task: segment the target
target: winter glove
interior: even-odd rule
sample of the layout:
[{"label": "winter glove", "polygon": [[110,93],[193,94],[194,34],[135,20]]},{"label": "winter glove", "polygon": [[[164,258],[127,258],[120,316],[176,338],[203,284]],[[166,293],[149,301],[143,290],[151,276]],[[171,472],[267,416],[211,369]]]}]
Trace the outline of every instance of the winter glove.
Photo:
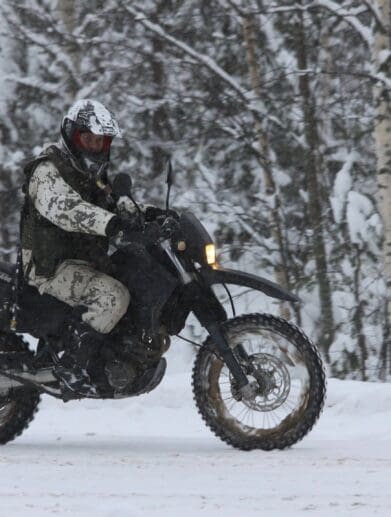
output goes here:
[{"label": "winter glove", "polygon": [[160,237],[165,237],[158,223],[152,222],[145,225],[145,226],[142,232],[140,226],[136,226],[131,222],[122,220],[115,216],[109,223],[106,228],[106,234],[110,240],[112,240],[114,244],[120,247],[135,243],[141,244],[146,247],[156,244]]},{"label": "winter glove", "polygon": [[117,216],[113,216],[110,220],[106,227],[105,231],[106,235],[109,239],[114,239],[122,232],[126,233],[132,231],[140,231],[142,228],[142,224],[137,216],[129,217],[125,219],[121,218]]},{"label": "winter glove", "polygon": [[165,236],[164,235],[160,226],[157,222],[149,222],[145,227],[145,229],[143,233],[142,232],[142,237],[146,246],[152,245],[157,243],[156,242],[161,238]]},{"label": "winter glove", "polygon": [[162,232],[166,238],[170,238],[174,236],[178,233],[180,229],[180,225],[178,219],[177,219],[173,217],[169,216],[164,221],[161,227]]},{"label": "winter glove", "polygon": [[148,222],[156,220],[163,220],[168,217],[169,217],[173,218],[177,220],[179,219],[179,215],[174,211],[173,210],[169,210],[161,209],[157,207],[150,206],[146,208],[145,213],[145,220]]}]

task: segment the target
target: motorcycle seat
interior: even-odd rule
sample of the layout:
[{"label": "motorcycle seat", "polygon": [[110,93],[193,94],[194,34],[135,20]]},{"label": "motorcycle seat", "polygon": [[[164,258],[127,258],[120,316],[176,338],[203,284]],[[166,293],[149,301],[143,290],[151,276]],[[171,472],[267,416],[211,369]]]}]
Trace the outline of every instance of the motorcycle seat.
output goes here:
[{"label": "motorcycle seat", "polygon": [[[23,282],[19,299],[19,303],[17,331],[28,333],[36,337],[50,334],[55,335],[64,322],[70,318],[72,314],[72,308],[48,294],[41,295],[36,287],[27,284]],[[13,301],[12,285],[16,274],[16,265],[3,262],[0,262],[0,330],[4,330],[9,328],[9,312],[8,308]]]}]

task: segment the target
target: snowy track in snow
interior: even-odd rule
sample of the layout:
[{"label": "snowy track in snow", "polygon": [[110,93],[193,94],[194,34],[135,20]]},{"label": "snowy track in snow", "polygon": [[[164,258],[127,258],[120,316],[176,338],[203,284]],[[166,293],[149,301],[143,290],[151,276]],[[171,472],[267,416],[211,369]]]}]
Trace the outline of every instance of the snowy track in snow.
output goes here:
[{"label": "snowy track in snow", "polygon": [[39,517],[49,515],[127,517],[150,516],[218,516],[231,517],[316,515],[321,516],[389,516],[391,506],[391,385],[330,381],[327,406],[316,427],[304,440],[290,450],[267,452],[260,451],[242,452],[230,448],[215,438],[203,424],[194,407],[190,390],[190,375],[169,375],[155,392],[147,396],[121,401],[87,401],[64,404],[45,397],[36,418],[24,435],[1,449],[0,507],[2,516],[20,516]]}]

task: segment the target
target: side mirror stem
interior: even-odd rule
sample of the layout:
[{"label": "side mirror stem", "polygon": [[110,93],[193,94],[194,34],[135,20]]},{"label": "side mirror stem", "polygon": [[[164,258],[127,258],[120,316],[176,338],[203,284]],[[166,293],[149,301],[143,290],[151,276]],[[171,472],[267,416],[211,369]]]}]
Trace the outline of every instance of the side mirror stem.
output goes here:
[{"label": "side mirror stem", "polygon": [[115,178],[112,186],[112,190],[115,197],[116,201],[122,196],[128,196],[136,208],[139,215],[143,214],[139,206],[133,197],[131,192],[132,190],[132,182],[130,176],[124,173],[120,173]]},{"label": "side mirror stem", "polygon": [[142,215],[142,211],[137,203],[130,192],[129,191],[128,196],[131,200],[135,206],[140,217]]}]

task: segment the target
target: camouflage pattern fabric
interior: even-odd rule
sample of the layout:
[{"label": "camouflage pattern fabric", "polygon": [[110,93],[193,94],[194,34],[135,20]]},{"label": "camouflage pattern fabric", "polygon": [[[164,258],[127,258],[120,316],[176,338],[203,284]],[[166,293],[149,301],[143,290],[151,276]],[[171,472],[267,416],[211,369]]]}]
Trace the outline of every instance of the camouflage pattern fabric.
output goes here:
[{"label": "camouflage pattern fabric", "polygon": [[[109,333],[115,326],[125,313],[129,304],[130,296],[126,287],[115,279],[95,269],[92,264],[87,261],[78,259],[77,250],[73,250],[76,254],[75,258],[64,257],[63,261],[49,275],[36,274],[34,265],[30,268],[32,251],[28,249],[23,249],[23,260],[25,275],[29,267],[27,282],[38,288],[41,294],[49,294],[73,307],[79,305],[85,306],[87,310],[81,318],[95,330],[102,333]],[[65,232],[76,236],[76,241],[81,240],[77,235],[83,234],[89,236],[105,237],[105,230],[108,223],[115,214],[83,199],[80,194],[65,181],[52,161],[45,161],[38,164],[31,177],[29,184],[28,193],[35,209],[48,221]],[[42,231],[42,239],[45,240],[46,234]]]},{"label": "camouflage pattern fabric", "polygon": [[69,232],[74,232],[105,236],[105,230],[108,223],[115,214],[88,202],[84,201],[80,195],[69,185],[64,180],[55,166],[52,162],[47,161],[38,165],[31,178],[29,185],[29,195],[33,202],[35,207],[42,216],[63,230]]},{"label": "camouflage pattern fabric", "polygon": [[[49,278],[35,275],[35,270],[33,265],[27,280],[29,284],[37,287],[41,294],[48,294],[73,307],[81,305],[88,309],[82,316],[83,321],[90,325],[95,330],[105,334],[110,332],[116,325],[126,312],[130,301],[130,296],[126,287],[115,279],[94,269],[86,262],[75,260],[65,260],[56,270],[54,275]],[[23,253],[23,261],[26,269],[32,253],[26,249]]]}]

